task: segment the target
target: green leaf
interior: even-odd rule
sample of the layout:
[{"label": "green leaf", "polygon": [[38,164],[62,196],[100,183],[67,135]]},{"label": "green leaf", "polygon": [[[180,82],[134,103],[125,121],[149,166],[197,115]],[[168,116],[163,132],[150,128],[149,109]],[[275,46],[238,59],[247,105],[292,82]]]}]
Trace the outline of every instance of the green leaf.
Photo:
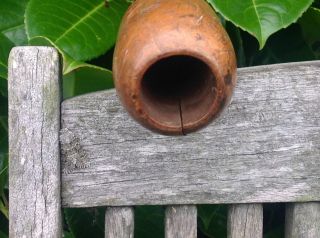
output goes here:
[{"label": "green leaf", "polygon": [[1,32],[17,26],[22,24],[24,21],[24,14],[26,5],[28,0],[1,0],[0,3],[0,30]]},{"label": "green leaf", "polygon": [[302,35],[301,27],[296,23],[285,29],[278,32],[271,36],[266,45],[261,51],[258,51],[258,47],[254,50],[249,51],[255,41],[252,37],[245,33],[245,34],[251,38],[246,37],[244,40],[246,55],[248,57],[247,61],[249,66],[257,65],[272,64],[288,62],[295,62],[304,61],[315,60],[315,56],[311,49],[305,41]]},{"label": "green leaf", "polygon": [[269,36],[281,29],[286,27],[295,22],[308,8],[312,4],[313,0],[238,0],[207,0],[214,8],[228,20],[229,20],[244,30],[256,37],[260,45],[260,49],[263,48]]},{"label": "green leaf", "polygon": [[14,45],[9,39],[2,34],[0,32],[0,77],[5,78],[7,78],[8,64],[8,60],[9,54],[11,49]]},{"label": "green leaf", "polygon": [[7,236],[5,233],[0,230],[0,238],[8,238],[8,234]]},{"label": "green leaf", "polygon": [[16,45],[22,45],[27,44],[27,39],[24,26],[24,14],[26,5],[28,1],[29,0],[1,0],[0,3],[0,32],[1,32],[10,40]]},{"label": "green leaf", "polygon": [[84,238],[91,237],[104,237],[104,224],[105,208],[69,208],[64,210],[65,218],[71,234],[70,237]]},{"label": "green leaf", "polygon": [[0,211],[8,220],[9,218],[8,209],[7,208],[2,201],[1,199],[0,201]]},{"label": "green leaf", "polygon": [[3,78],[0,77],[0,96],[8,97],[7,88],[8,87],[7,83],[7,79]]},{"label": "green leaf", "polygon": [[134,237],[143,238],[143,237],[162,238],[164,237],[164,210],[162,206],[139,206],[135,207],[135,224]]},{"label": "green leaf", "polygon": [[72,97],[87,93],[108,89],[113,88],[112,74],[111,71],[96,66],[88,65],[87,66],[79,68],[68,74],[63,77],[63,97],[66,98]]},{"label": "green leaf", "polygon": [[8,156],[8,109],[7,104],[8,106],[8,100],[6,97],[0,96],[0,197],[3,193],[3,189],[7,184],[7,176]]},{"label": "green leaf", "polygon": [[303,16],[304,17],[300,18],[299,23],[301,26],[303,34],[303,36],[305,40],[312,50],[317,58],[318,59],[320,59],[320,9],[315,8],[311,7]]},{"label": "green leaf", "polygon": [[63,237],[66,238],[77,238],[70,232],[64,231],[63,233]]},{"label": "green leaf", "polygon": [[4,151],[0,151],[0,197],[1,199],[1,195],[4,194],[3,191],[6,186],[7,186],[8,172],[8,154],[4,153],[2,152]]},{"label": "green leaf", "polygon": [[14,45],[18,46],[27,45],[28,43],[27,35],[26,34],[25,30],[25,26],[26,25],[22,24],[10,29],[7,29],[9,30],[3,32],[3,33],[10,41],[14,43]]},{"label": "green leaf", "polygon": [[36,37],[46,37],[61,51],[77,61],[89,60],[102,54],[114,45],[121,19],[129,4],[124,0],[112,1],[108,3],[104,0],[80,0],[76,1],[64,0],[30,0],[26,10],[26,25],[28,38],[31,40]]},{"label": "green leaf", "polygon": [[211,238],[220,237],[226,237],[227,235],[227,231],[226,227],[227,221],[227,206],[221,205],[199,205],[197,206],[198,212],[198,216],[200,221],[199,224],[199,228],[203,234],[204,233],[207,236]]},{"label": "green leaf", "polygon": [[229,22],[226,22],[225,27],[231,40],[236,54],[237,62],[238,67],[244,67],[246,66],[245,51],[244,53],[243,41],[241,35],[241,30],[237,27]]}]

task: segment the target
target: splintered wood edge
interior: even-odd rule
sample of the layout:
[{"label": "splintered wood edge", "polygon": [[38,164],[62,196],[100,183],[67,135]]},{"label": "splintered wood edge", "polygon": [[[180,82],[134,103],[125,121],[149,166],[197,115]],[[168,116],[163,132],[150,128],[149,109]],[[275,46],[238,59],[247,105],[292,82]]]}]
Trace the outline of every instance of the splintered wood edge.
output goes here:
[{"label": "splintered wood edge", "polygon": [[148,131],[130,118],[121,106],[114,90],[103,91],[77,97],[64,101],[62,105],[62,129],[61,133],[62,165],[62,202],[65,207],[114,206],[170,204],[193,204],[291,202],[320,201],[320,163],[319,159],[320,129],[320,61],[284,64],[238,69],[238,82],[232,102],[220,118],[203,130],[185,136],[175,137],[164,136]]}]

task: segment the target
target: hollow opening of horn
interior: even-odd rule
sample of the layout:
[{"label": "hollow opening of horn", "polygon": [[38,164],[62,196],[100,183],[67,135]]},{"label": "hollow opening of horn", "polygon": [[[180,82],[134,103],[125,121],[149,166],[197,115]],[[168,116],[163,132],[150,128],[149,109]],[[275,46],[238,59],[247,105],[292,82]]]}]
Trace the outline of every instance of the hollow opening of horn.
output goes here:
[{"label": "hollow opening of horn", "polygon": [[184,126],[196,123],[207,114],[211,107],[216,93],[216,81],[215,76],[209,66],[203,61],[195,57],[182,55],[177,55],[164,58],[156,62],[149,67],[143,76],[141,83],[141,92],[147,115],[165,126]]}]

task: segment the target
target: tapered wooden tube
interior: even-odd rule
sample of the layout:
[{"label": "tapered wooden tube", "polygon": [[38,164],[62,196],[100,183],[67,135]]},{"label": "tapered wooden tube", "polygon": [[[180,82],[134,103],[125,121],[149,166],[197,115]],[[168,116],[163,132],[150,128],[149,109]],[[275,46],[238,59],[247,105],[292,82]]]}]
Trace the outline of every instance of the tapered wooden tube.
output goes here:
[{"label": "tapered wooden tube", "polygon": [[185,134],[196,130],[206,125],[220,114],[223,109],[228,105],[236,82],[236,63],[234,51],[229,38],[211,7],[203,0],[135,0],[124,17],[120,29],[115,51],[113,68],[115,85],[119,96],[122,102],[131,115],[139,122],[146,127],[164,134]]}]

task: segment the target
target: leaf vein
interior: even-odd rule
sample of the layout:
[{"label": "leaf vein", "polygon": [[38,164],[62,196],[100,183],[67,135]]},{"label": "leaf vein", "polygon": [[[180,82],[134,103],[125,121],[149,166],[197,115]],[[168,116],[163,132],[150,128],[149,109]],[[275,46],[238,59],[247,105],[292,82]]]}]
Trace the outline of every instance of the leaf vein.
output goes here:
[{"label": "leaf vein", "polygon": [[97,11],[102,7],[104,6],[104,3],[103,2],[90,11],[82,18],[68,29],[61,35],[55,40],[55,44],[56,43],[60,40],[75,28],[84,21]]}]

